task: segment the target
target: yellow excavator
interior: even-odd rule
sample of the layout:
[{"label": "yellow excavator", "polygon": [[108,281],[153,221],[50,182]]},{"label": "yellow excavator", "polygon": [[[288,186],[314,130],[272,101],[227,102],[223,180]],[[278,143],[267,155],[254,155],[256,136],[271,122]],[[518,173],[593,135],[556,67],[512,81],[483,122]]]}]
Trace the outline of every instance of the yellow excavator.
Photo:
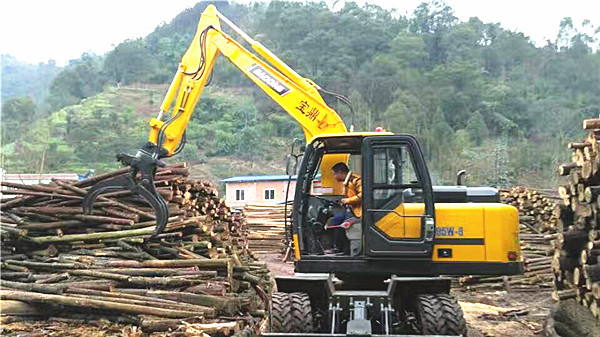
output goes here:
[{"label": "yellow excavator", "polygon": [[[379,129],[373,132],[349,132],[340,116],[325,103],[321,93],[346,101],[342,96],[325,91],[312,81],[299,75],[261,44],[250,37],[221,14],[210,4],[202,13],[194,39],[183,57],[157,116],[150,121],[151,130],[148,141],[134,156],[123,154],[117,156],[121,162],[132,167],[131,172],[94,186],[83,201],[84,211],[90,212],[95,200],[100,194],[113,190],[129,189],[147,201],[156,212],[157,234],[164,230],[168,217],[167,204],[155,190],[153,177],[162,159],[176,155],[185,146],[185,130],[198,99],[211,74],[216,58],[222,54],[301,125],[306,137],[306,145],[299,168],[287,174],[297,174],[291,230],[295,260],[295,275],[276,278],[277,288],[271,299],[268,336],[411,335],[466,335],[466,324],[461,308],[450,292],[450,279],[442,275],[510,275],[522,273],[523,265],[519,242],[517,209],[500,203],[498,191],[488,187],[467,187],[458,182],[456,186],[433,186],[419,142],[412,136],[392,133]],[[344,251],[334,254],[324,254],[333,245],[331,219],[345,208],[339,201],[344,197],[344,183],[334,178],[333,165],[343,162],[362,182],[360,213],[342,227]],[[221,24],[225,24],[251,46],[252,52],[222,30]]]}]

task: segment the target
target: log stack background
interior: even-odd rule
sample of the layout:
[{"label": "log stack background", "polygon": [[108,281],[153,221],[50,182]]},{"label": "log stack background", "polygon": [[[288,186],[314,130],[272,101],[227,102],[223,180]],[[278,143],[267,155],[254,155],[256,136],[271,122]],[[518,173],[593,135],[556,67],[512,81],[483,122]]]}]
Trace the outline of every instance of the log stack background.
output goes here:
[{"label": "log stack background", "polygon": [[47,185],[2,184],[13,189],[3,191],[3,195],[16,195],[15,199],[2,199],[0,228],[2,271],[0,277],[3,322],[27,319],[55,319],[88,321],[101,319],[130,324],[146,332],[170,330],[172,335],[215,334],[231,335],[256,329],[264,317],[266,304],[273,282],[266,266],[258,262],[248,247],[246,223],[240,214],[232,213],[219,198],[216,188],[210,182],[187,179],[189,171],[182,163],[158,170],[156,183],[159,193],[168,201],[170,217],[164,233],[154,237],[155,223],[152,210],[138,198],[125,191],[104,194],[96,203],[92,215],[83,215],[81,207],[82,197],[94,183],[129,171],[124,169],[76,182],[56,180]]},{"label": "log stack background", "polygon": [[578,302],[589,308],[596,318],[600,318],[599,306],[600,296],[600,265],[597,260],[600,255],[600,200],[598,196],[600,192],[600,159],[599,152],[600,130],[600,119],[589,119],[583,121],[583,127],[588,133],[583,141],[570,143],[568,147],[572,152],[572,161],[559,166],[558,173],[564,177],[564,184],[559,187],[558,191],[562,201],[556,209],[558,234],[552,265],[555,277],[555,290],[552,297],[557,301],[572,298],[576,298]]},{"label": "log stack background", "polygon": [[248,236],[250,249],[255,253],[272,254],[280,254],[284,253],[287,246],[286,242],[285,227],[285,219],[288,218],[288,225],[291,226],[292,205],[288,204],[286,213],[285,205],[271,204],[249,204],[244,207],[243,212],[247,225],[249,234]]},{"label": "log stack background", "polygon": [[498,277],[480,276],[475,275],[459,278],[459,284],[467,289],[476,290],[480,289],[485,290],[499,289],[510,290],[535,291],[542,289],[551,289],[553,284],[552,256],[554,252],[552,242],[557,236],[557,220],[554,210],[559,197],[547,191],[537,190],[520,186],[510,189],[499,190],[502,202],[516,207],[519,212],[519,224],[521,248],[525,266],[525,273],[522,275]]}]

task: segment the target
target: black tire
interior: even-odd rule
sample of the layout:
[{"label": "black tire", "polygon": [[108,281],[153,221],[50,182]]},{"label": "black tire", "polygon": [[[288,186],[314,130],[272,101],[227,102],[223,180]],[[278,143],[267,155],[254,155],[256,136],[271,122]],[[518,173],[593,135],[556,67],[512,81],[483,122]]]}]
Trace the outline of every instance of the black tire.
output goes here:
[{"label": "black tire", "polygon": [[303,333],[309,333],[314,331],[313,325],[313,320],[311,304],[309,296],[305,293],[298,292],[296,293],[289,293],[292,305],[292,332]]},{"label": "black tire", "polygon": [[271,299],[271,327],[273,332],[290,332],[291,330],[292,317],[291,316],[291,304],[289,295],[286,293],[273,292]]},{"label": "black tire", "polygon": [[285,293],[275,292],[272,294],[271,311],[271,326],[273,332],[293,333],[306,333],[313,332],[313,320],[310,299],[306,293]]},{"label": "black tire", "polygon": [[416,304],[418,320],[420,324],[422,335],[458,335],[467,336],[467,325],[463,315],[463,311],[454,297],[448,294],[428,294],[426,295],[418,295]]}]

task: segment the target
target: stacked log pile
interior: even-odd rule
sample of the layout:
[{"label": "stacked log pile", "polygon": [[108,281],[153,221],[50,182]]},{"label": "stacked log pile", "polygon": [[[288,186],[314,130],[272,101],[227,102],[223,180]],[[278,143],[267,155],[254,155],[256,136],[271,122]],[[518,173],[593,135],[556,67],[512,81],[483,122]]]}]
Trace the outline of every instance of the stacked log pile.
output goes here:
[{"label": "stacked log pile", "polygon": [[515,207],[519,210],[519,215],[521,227],[521,233],[527,232],[540,233],[554,233],[555,231],[557,220],[554,210],[558,201],[560,201],[559,197],[548,191],[544,191],[518,186],[509,190],[500,190],[502,202],[509,204]]},{"label": "stacked log pile", "polygon": [[516,207],[519,211],[519,225],[521,249],[525,267],[524,275],[498,277],[470,276],[460,278],[459,283],[471,289],[496,289],[534,291],[541,289],[550,289],[553,285],[552,281],[553,273],[551,264],[553,251],[552,242],[557,236],[556,232],[557,220],[554,210],[556,203],[556,197],[536,190],[519,186],[514,188],[500,191],[502,202]]},{"label": "stacked log pile", "polygon": [[160,194],[168,201],[170,217],[164,233],[152,237],[155,230],[154,215],[151,208],[127,191],[108,193],[98,199],[91,215],[82,214],[81,203],[83,196],[94,183],[129,172],[125,169],[75,182],[55,180],[49,185],[26,185],[2,183],[11,189],[2,193],[17,196],[1,204],[1,222],[0,226],[2,271],[0,275],[0,298],[3,302],[3,320],[9,319],[5,315],[42,319],[53,318],[94,320],[100,318],[137,325],[145,332],[175,330],[181,333],[230,334],[256,326],[262,320],[272,281],[266,265],[257,262],[247,245],[246,229],[243,218],[231,212],[219,198],[216,188],[208,182],[188,179],[189,170],[182,164],[159,169],[156,178],[156,185]]},{"label": "stacked log pile", "polygon": [[290,226],[291,222],[292,205],[287,205],[287,212],[285,205],[269,204],[270,205],[258,204],[249,204],[244,207],[243,213],[248,227],[249,233],[248,237],[250,249],[255,253],[280,254],[284,252],[286,247],[285,228],[286,216]]},{"label": "stacked log pile", "polygon": [[555,209],[558,218],[557,227],[559,231],[552,264],[555,277],[555,290],[552,297],[557,301],[571,298],[575,298],[583,305],[589,307],[595,317],[600,318],[600,264],[598,263],[600,254],[600,200],[598,196],[600,192],[600,157],[599,153],[600,137],[600,119],[589,119],[583,121],[583,129],[588,131],[586,138],[581,142],[574,142],[567,145],[572,152],[572,162],[560,165],[558,171],[559,175],[563,176],[566,183],[558,188],[558,192],[563,202]]}]

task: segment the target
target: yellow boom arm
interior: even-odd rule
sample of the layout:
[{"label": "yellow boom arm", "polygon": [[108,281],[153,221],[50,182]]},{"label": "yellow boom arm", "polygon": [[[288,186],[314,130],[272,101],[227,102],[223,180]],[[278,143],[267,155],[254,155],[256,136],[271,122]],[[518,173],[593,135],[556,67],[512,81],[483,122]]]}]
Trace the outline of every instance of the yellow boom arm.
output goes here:
[{"label": "yellow boom arm", "polygon": [[[221,54],[228,58],[239,70],[251,80],[300,124],[307,140],[317,135],[323,134],[348,132],[339,115],[325,103],[318,91],[319,87],[312,81],[302,77],[262,45],[248,36],[220,13],[210,4],[202,13],[194,39],[182,59],[177,72],[163,101],[157,118],[152,118],[150,122],[151,130],[149,138],[150,142],[161,147],[163,153],[167,156],[173,155],[181,141],[195,106],[211,73],[217,57]],[[323,186],[333,187],[334,183],[329,171],[336,162],[346,161],[347,155],[328,155],[322,164]],[[225,23],[251,45],[252,49],[263,58],[266,62],[245,48],[230,36],[221,30],[221,22]],[[163,121],[162,117],[171,109],[174,100],[174,105],[169,119]]]}]

